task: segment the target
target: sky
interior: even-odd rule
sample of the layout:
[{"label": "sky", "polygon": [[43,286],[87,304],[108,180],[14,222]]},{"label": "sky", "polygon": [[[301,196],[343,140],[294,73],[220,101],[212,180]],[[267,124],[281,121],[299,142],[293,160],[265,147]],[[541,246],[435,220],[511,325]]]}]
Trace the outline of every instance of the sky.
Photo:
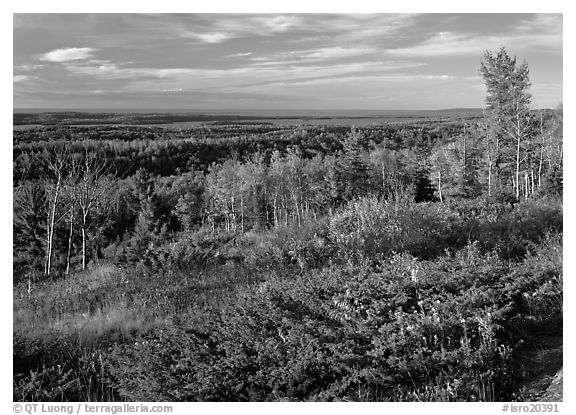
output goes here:
[{"label": "sky", "polygon": [[404,110],[460,108],[478,108],[484,105],[485,88],[478,70],[485,50],[496,51],[503,45],[510,54],[529,66],[534,108],[554,108],[563,100],[563,19],[561,14],[356,14],[13,14],[13,108],[122,109],[235,109]]}]

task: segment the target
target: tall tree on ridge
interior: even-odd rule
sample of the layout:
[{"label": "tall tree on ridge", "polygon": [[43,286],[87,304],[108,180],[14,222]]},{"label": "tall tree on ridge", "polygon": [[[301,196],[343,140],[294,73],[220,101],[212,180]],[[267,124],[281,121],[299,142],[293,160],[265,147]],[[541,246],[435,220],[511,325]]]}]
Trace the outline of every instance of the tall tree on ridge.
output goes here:
[{"label": "tall tree on ridge", "polygon": [[528,137],[531,124],[530,106],[531,102],[529,72],[527,63],[518,65],[515,58],[510,57],[503,46],[496,55],[486,50],[481,66],[480,71],[483,77],[487,88],[486,105],[486,114],[490,123],[490,133],[493,137],[492,144],[495,148],[494,154],[495,158],[493,166],[496,180],[500,181],[502,157],[507,155],[503,152],[505,146],[510,150],[515,146],[515,171],[513,175],[514,190],[517,199],[520,195],[520,171],[522,160],[522,145]]}]

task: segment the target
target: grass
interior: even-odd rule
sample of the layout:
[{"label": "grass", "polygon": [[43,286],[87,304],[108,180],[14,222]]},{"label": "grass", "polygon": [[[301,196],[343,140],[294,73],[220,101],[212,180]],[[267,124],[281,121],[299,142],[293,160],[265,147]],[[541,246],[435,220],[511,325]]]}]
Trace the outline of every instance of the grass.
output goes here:
[{"label": "grass", "polygon": [[191,275],[178,273],[159,274],[154,272],[143,272],[137,269],[128,270],[112,265],[103,265],[65,278],[32,283],[30,292],[27,282],[14,287],[14,310],[13,315],[15,400],[117,400],[121,399],[108,385],[101,372],[101,357],[112,344],[132,343],[137,336],[169,326],[173,318],[191,309],[206,307],[217,307],[222,300],[233,293],[237,286],[252,280],[253,276],[241,269],[227,265],[215,266],[209,271],[199,270]]}]

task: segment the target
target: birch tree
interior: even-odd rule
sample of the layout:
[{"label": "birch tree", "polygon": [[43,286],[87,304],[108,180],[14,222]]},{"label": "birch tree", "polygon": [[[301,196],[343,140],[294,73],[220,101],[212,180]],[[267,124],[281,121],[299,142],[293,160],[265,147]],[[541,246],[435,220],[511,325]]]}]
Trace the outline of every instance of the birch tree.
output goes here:
[{"label": "birch tree", "polygon": [[64,181],[70,157],[68,153],[64,149],[52,152],[46,152],[42,161],[46,168],[47,172],[41,180],[45,190],[47,203],[46,220],[45,258],[44,273],[47,277],[51,274],[53,265],[54,250],[55,232],[57,224],[61,221],[64,215],[62,212],[63,203],[62,202],[62,194]]},{"label": "birch tree", "polygon": [[91,221],[96,214],[98,209],[102,208],[105,194],[108,189],[105,185],[105,178],[108,171],[106,161],[98,158],[95,155],[85,152],[84,159],[78,169],[79,175],[79,179],[76,185],[76,195],[75,200],[78,205],[80,212],[80,225],[82,245],[82,270],[86,269],[87,261],[87,245],[89,238],[88,232]]}]

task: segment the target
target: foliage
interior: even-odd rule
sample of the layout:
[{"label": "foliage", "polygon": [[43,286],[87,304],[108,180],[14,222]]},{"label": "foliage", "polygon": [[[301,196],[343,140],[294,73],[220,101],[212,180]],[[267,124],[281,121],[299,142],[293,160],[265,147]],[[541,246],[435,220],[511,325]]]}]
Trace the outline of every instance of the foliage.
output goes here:
[{"label": "foliage", "polygon": [[372,259],[395,252],[406,252],[421,258],[433,258],[444,254],[446,250],[460,249],[470,242],[477,242],[484,253],[497,248],[505,258],[518,258],[523,256],[531,243],[539,243],[546,233],[562,232],[562,205],[555,201],[529,201],[519,204],[516,209],[512,209],[509,204],[486,201],[461,201],[444,204],[432,203],[390,203],[369,197],[351,203],[330,218],[329,237],[342,257],[352,261],[364,258]]},{"label": "foliage", "polygon": [[[529,147],[527,141],[533,127],[533,116],[530,109],[531,102],[529,72],[527,63],[518,65],[515,58],[510,57],[503,46],[496,55],[487,51],[482,62],[480,71],[485,81],[487,90],[486,103],[490,128],[489,133],[493,138],[495,150],[494,170],[496,181],[499,187],[508,180],[512,179],[516,198],[519,198],[521,192],[520,173],[527,163],[522,161],[530,159],[525,156]],[[523,193],[527,196],[530,191],[526,189]]]},{"label": "foliage", "polygon": [[[516,323],[530,317],[509,304],[518,287],[507,283],[517,276],[508,263],[499,259],[496,253],[480,254],[473,243],[452,255],[433,261],[420,261],[407,254],[395,255],[371,269],[360,267],[331,267],[289,279],[274,277],[241,291],[232,301],[215,309],[178,316],[168,328],[140,337],[135,343],[116,346],[108,356],[107,365],[123,396],[133,400],[413,400],[500,400],[507,396],[517,375],[510,363],[517,336]],[[522,288],[523,296],[538,296],[542,290],[551,295],[561,295],[561,289],[542,280],[561,277],[561,267],[556,261],[544,261],[539,269],[527,275]],[[551,239],[520,267],[526,271],[539,256],[547,257],[551,248],[558,255],[559,240]]]}]

